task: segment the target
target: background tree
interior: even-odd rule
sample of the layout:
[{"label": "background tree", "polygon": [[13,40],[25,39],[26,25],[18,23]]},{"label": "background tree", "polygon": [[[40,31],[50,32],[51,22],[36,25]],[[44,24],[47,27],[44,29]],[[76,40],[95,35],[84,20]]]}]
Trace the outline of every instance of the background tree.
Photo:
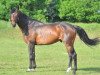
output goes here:
[{"label": "background tree", "polygon": [[49,3],[51,4],[48,4],[47,9],[45,13],[45,16],[48,22],[55,22],[60,20],[58,8],[57,10],[57,4],[59,0],[53,0]]},{"label": "background tree", "polygon": [[49,22],[64,21],[79,22],[100,22],[100,13],[97,11],[100,11],[100,0],[0,0],[0,20],[4,20],[9,21],[10,12],[10,8],[13,7],[17,6],[17,4],[20,8],[20,10],[29,16],[34,19],[40,20],[44,22],[48,21]]}]

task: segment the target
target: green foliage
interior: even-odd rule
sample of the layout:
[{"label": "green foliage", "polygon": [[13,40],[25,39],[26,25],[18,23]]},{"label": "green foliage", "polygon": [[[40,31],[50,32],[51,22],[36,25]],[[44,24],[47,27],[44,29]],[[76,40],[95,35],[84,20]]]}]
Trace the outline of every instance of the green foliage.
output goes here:
[{"label": "green foliage", "polygon": [[32,18],[46,22],[45,21],[51,22],[58,21],[62,21],[60,20],[64,21],[79,22],[100,22],[100,12],[97,11],[100,11],[100,0],[0,0],[0,20],[4,20],[8,21],[9,20],[10,12],[10,8],[12,7],[19,6],[21,11],[23,12]]},{"label": "green foliage", "polygon": [[97,13],[98,10],[100,10],[100,1],[98,0],[72,0],[68,1],[70,0],[65,0],[63,1],[61,0],[59,8],[59,12],[60,12],[59,16],[63,19],[70,21],[86,22],[100,22],[99,18],[100,18],[100,17],[99,17],[100,13]]},{"label": "green foliage", "polygon": [[48,22],[54,22],[60,20],[59,13],[57,5],[59,1],[60,0],[53,0],[49,3],[51,4],[48,4],[45,14],[46,17]]}]

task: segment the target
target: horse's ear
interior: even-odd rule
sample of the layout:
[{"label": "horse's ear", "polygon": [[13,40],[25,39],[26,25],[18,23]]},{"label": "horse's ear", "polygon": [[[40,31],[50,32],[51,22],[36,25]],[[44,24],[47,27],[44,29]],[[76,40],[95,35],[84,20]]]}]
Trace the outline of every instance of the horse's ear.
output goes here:
[{"label": "horse's ear", "polygon": [[11,5],[9,12],[10,10],[10,13],[12,13],[13,7]]},{"label": "horse's ear", "polygon": [[11,10],[14,8],[11,6],[10,9]]},{"label": "horse's ear", "polygon": [[17,6],[16,9],[17,12],[19,10],[19,6]]}]

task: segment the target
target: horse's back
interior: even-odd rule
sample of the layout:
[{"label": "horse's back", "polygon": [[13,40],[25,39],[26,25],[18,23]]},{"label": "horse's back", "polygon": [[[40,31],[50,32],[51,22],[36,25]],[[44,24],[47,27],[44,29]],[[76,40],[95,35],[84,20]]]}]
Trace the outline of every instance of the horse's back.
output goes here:
[{"label": "horse's back", "polygon": [[69,25],[65,25],[67,24],[62,22],[60,23],[51,23],[53,24],[49,23],[51,24],[46,24],[38,26],[35,26],[31,29],[30,29],[28,38],[30,42],[31,41],[35,41],[36,44],[39,45],[51,44],[56,42],[59,41],[67,41],[74,37],[75,35],[75,31],[72,26],[71,28]]}]

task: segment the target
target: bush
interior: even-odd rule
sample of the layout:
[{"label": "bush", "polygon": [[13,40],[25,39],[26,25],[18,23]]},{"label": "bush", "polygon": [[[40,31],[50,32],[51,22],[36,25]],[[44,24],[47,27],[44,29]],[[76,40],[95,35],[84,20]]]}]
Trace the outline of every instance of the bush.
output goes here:
[{"label": "bush", "polygon": [[[70,21],[86,22],[98,22],[99,20],[98,16],[95,14],[97,11],[98,10],[100,10],[99,4],[100,6],[100,1],[98,0],[72,0],[68,1],[70,0],[65,0],[63,1],[61,0],[59,8],[60,15],[59,13],[60,18]],[[96,20],[92,19],[94,15],[95,19]]]},{"label": "bush", "polygon": [[17,6],[17,5],[21,8],[19,9],[30,17],[34,19],[40,20],[45,22],[46,21],[51,22],[60,21],[64,21],[79,22],[100,22],[100,12],[98,12],[100,9],[100,0],[0,0],[0,20],[4,20],[8,21],[9,20],[10,12],[10,8],[13,7]]}]

